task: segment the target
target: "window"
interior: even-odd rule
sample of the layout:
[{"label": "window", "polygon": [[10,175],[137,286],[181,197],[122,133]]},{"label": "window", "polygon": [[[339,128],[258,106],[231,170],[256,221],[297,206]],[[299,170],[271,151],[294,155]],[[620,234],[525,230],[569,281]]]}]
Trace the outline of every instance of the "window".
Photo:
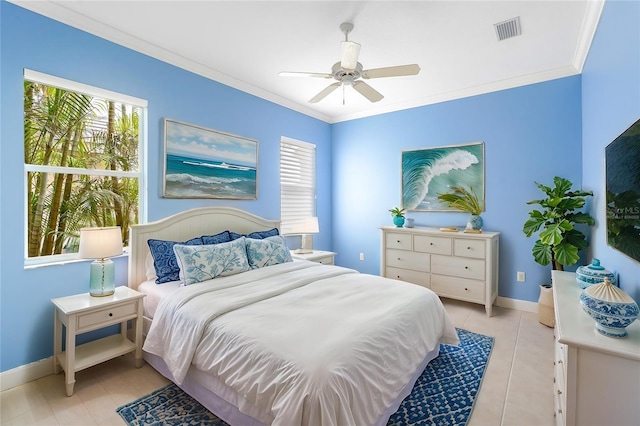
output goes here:
[{"label": "window", "polygon": [[282,137],[280,147],[281,219],[281,232],[286,235],[290,230],[296,227],[307,218],[316,216],[315,202],[316,198],[316,145]]},{"label": "window", "polygon": [[121,226],[123,243],[127,246],[129,225],[138,223],[144,201],[142,142],[146,127],[146,101],[28,70],[24,72],[24,163],[26,227],[25,232],[25,265],[31,265],[77,258],[80,228],[85,227]]}]

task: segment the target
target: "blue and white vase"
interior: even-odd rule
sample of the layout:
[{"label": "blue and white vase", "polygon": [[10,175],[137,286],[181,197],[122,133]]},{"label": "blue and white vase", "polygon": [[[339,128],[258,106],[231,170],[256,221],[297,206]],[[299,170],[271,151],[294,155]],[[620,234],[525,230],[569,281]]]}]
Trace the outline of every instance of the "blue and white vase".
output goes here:
[{"label": "blue and white vase", "polygon": [[466,227],[467,229],[476,230],[482,230],[483,226],[483,220],[481,216],[477,215],[471,214],[468,219],[468,221]]},{"label": "blue and white vase", "polygon": [[578,267],[576,271],[576,280],[580,288],[584,289],[595,284],[602,283],[606,276],[612,284],[616,285],[616,278],[615,274],[607,270],[600,264],[600,260],[595,257],[590,265]]},{"label": "blue and white vase", "polygon": [[622,338],[627,336],[626,327],[635,321],[640,314],[640,310],[636,302],[625,292],[621,289],[613,285],[609,279],[605,277],[604,282],[590,286],[582,291],[580,297],[580,302],[585,312],[595,320],[595,329],[601,334],[610,337]]}]

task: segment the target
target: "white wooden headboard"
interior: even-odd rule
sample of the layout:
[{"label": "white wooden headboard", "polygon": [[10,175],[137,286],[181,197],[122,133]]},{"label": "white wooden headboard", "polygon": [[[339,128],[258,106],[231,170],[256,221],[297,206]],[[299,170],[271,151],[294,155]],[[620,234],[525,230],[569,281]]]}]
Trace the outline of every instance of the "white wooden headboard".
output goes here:
[{"label": "white wooden headboard", "polygon": [[211,235],[228,230],[243,234],[280,227],[280,220],[268,220],[236,208],[226,207],[203,207],[187,210],[157,221],[144,224],[130,226],[129,249],[130,247],[128,278],[128,286],[135,289],[146,279],[145,261],[150,251],[147,243],[148,239],[157,239],[173,241],[183,241],[203,235]]}]

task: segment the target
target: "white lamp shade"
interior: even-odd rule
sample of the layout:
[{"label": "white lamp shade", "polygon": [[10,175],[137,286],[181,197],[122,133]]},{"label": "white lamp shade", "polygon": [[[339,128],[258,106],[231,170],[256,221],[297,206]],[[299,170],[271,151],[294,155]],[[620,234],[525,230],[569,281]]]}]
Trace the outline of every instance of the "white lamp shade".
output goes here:
[{"label": "white lamp shade", "polygon": [[317,217],[309,217],[292,223],[283,230],[283,234],[288,235],[297,235],[317,233],[319,232],[319,225]]},{"label": "white lamp shade", "polygon": [[79,255],[81,258],[94,259],[102,259],[122,254],[123,249],[121,229],[118,225],[113,227],[82,228],[80,231],[80,238]]}]

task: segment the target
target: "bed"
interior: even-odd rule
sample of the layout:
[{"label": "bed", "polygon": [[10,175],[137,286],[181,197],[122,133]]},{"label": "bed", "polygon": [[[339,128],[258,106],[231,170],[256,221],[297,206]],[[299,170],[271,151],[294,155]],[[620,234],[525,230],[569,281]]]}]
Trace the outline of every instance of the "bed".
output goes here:
[{"label": "bed", "polygon": [[[144,293],[144,360],[230,425],[384,425],[411,391],[415,382],[428,363],[438,355],[440,343],[458,344],[458,336],[437,295],[424,287],[372,275],[361,274],[352,269],[300,260],[284,259],[262,264],[254,247],[279,247],[279,221],[265,219],[239,209],[224,207],[204,207],[185,211],[155,222],[132,226],[130,230],[129,286]],[[201,276],[202,271],[189,262],[190,257],[205,258],[201,253],[221,253],[224,247],[245,247],[250,268],[222,274],[211,280]],[[155,257],[150,254],[150,244],[156,241],[185,243],[174,246],[180,267],[180,279],[157,284]],[[230,231],[238,235],[230,242],[192,247],[186,243],[192,239],[224,235]]]}]

